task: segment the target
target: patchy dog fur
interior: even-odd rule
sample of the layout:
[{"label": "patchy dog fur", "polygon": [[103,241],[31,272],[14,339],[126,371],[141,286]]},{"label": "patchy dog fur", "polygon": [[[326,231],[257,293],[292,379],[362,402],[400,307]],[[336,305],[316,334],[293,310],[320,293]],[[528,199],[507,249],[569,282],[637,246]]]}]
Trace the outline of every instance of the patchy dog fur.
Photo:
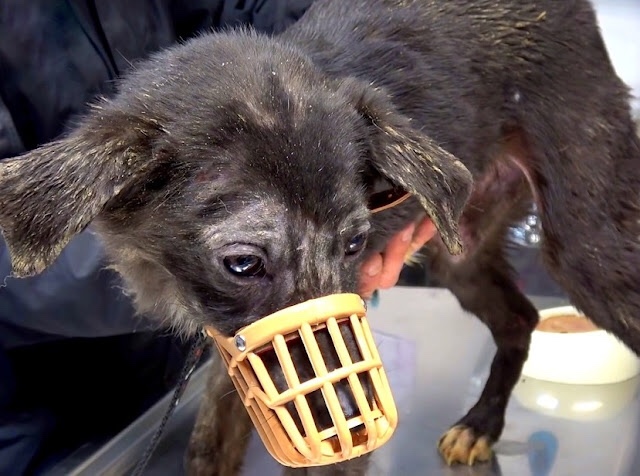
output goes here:
[{"label": "patchy dog fur", "polygon": [[[586,0],[536,1],[317,0],[302,19],[278,36],[266,36],[242,29],[206,35],[158,54],[142,64],[121,82],[118,96],[98,103],[67,137],[0,164],[0,222],[18,277],[43,271],[76,234],[92,224],[103,239],[115,268],[122,274],[140,312],[152,314],[187,334],[205,323],[227,334],[280,308],[326,294],[356,291],[358,266],[371,253],[381,251],[390,236],[426,212],[436,224],[440,236],[424,249],[432,274],[490,329],[498,348],[480,401],[439,441],[440,450],[447,462],[469,464],[490,458],[490,445],[500,437],[507,402],[527,355],[531,332],[537,321],[536,309],[517,287],[505,255],[506,229],[525,215],[532,200],[539,206],[543,228],[542,254],[547,268],[578,307],[640,354],[640,144],[630,113],[628,89],[614,73],[591,6]],[[187,465],[191,474],[233,475],[240,469],[250,425],[229,380],[213,374],[190,444]],[[413,199],[373,217],[367,209],[367,196],[384,181],[412,192]],[[285,471],[296,473],[363,474],[368,458],[360,458],[334,468]]]}]

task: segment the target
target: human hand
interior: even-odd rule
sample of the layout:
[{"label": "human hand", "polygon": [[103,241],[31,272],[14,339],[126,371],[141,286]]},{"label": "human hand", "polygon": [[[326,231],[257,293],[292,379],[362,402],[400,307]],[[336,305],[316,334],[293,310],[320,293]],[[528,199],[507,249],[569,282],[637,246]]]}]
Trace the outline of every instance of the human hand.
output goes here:
[{"label": "human hand", "polygon": [[431,220],[427,218],[416,224],[412,223],[392,238],[383,252],[373,255],[364,262],[361,267],[359,290],[361,296],[366,299],[370,298],[377,289],[387,289],[396,285],[406,260],[436,235],[436,227]]}]

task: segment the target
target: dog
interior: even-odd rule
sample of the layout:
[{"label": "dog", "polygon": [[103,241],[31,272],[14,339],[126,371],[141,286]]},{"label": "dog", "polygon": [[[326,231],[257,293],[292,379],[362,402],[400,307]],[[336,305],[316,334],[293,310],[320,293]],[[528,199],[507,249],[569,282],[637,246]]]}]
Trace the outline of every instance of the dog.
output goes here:
[{"label": "dog", "polygon": [[[356,292],[359,265],[406,225],[427,215],[440,232],[422,251],[429,272],[489,328],[498,348],[480,400],[437,443],[448,464],[486,461],[503,428],[506,405],[526,359],[532,330],[539,319],[536,309],[517,286],[505,254],[508,227],[525,216],[532,201],[538,206],[543,229],[542,253],[546,267],[578,308],[640,355],[640,144],[631,115],[628,87],[615,74],[588,0],[518,2],[514,0],[316,0],[303,17],[280,34],[267,36],[242,27],[208,34],[161,52],[139,64],[120,82],[117,96],[97,102],[65,137],[0,164],[0,226],[10,251],[16,277],[42,272],[76,234],[90,226],[101,236],[114,267],[123,277],[139,312],[152,315],[187,335],[205,324],[226,335],[280,308],[336,292]],[[215,362],[189,446],[186,464],[190,474],[234,475],[240,470],[251,424],[220,362]],[[389,188],[408,191],[410,200],[372,216],[367,203],[374,192]],[[366,456],[329,468],[284,470],[293,474],[362,474],[366,469]]]}]

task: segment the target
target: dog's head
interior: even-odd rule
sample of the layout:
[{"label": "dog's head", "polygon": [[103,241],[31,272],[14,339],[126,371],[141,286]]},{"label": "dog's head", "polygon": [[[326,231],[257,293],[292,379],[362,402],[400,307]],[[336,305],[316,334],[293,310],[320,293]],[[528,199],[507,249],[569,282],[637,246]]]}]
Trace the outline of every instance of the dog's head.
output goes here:
[{"label": "dog's head", "polygon": [[207,323],[226,335],[284,306],[336,292],[356,292],[358,266],[369,249],[382,246],[386,230],[373,229],[367,199],[374,181],[383,179],[412,193],[435,223],[443,239],[453,254],[461,249],[455,224],[471,188],[468,170],[395,111],[387,95],[359,80],[327,78],[301,53],[245,31],[204,37],[162,53],[140,66],[121,84],[119,96],[96,104],[68,136],[24,155],[0,162],[0,226],[10,251],[16,276],[36,274],[51,264],[70,240],[92,223],[102,236],[116,269],[123,275],[141,311],[164,317],[184,329]]}]

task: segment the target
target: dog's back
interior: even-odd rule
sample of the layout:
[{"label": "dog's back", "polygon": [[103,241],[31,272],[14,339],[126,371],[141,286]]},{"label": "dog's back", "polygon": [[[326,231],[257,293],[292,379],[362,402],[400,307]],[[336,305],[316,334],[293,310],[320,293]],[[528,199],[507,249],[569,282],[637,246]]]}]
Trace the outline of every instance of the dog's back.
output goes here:
[{"label": "dog's back", "polygon": [[[413,119],[415,125],[460,159],[475,175],[476,185],[470,205],[486,204],[488,194],[518,198],[527,194],[519,187],[524,178],[534,194],[523,199],[536,201],[542,213],[547,261],[572,297],[594,315],[616,315],[617,311],[588,304],[594,292],[628,301],[616,288],[638,290],[640,280],[634,268],[638,263],[640,188],[640,147],[630,115],[629,90],[615,74],[599,31],[593,6],[585,0],[520,2],[516,1],[471,1],[319,0],[302,19],[285,33],[283,37],[303,46],[323,68],[335,75],[356,75],[389,92],[399,110]],[[599,262],[618,263],[617,271],[600,281],[612,280],[609,287],[597,289],[591,284],[588,296],[563,275],[575,269],[585,287],[591,274],[601,274]],[[472,249],[479,245],[477,238],[465,243]],[[639,302],[632,309],[640,314]]]},{"label": "dog's back", "polygon": [[387,91],[400,111],[412,119],[413,124],[462,161],[475,177],[474,191],[459,223],[466,253],[453,259],[436,241],[426,249],[431,273],[457,296],[463,306],[488,325],[499,348],[481,401],[441,440],[441,449],[448,461],[470,462],[487,456],[486,447],[501,433],[506,402],[527,354],[530,333],[537,321],[537,311],[518,289],[504,252],[507,226],[522,218],[534,201],[540,211],[543,230],[542,253],[548,269],[576,305],[602,327],[614,333],[640,354],[640,143],[630,113],[629,90],[616,75],[603,42],[592,5],[585,0],[520,2],[516,1],[320,0],[283,37],[302,45],[323,68],[335,75],[355,75]]},{"label": "dog's back", "polygon": [[[301,20],[284,33],[284,37],[303,47],[327,71],[340,76],[355,75],[386,89],[393,97],[398,108],[413,119],[433,138],[452,152],[477,174],[491,157],[490,148],[504,133],[504,128],[514,126],[531,112],[532,100],[545,100],[535,107],[559,107],[558,99],[569,93],[582,97],[594,95],[589,87],[576,80],[576,71],[605,71],[608,76],[613,74],[604,45],[595,26],[596,18],[592,6],[586,0],[521,2],[517,1],[491,1],[357,0],[346,2],[338,0],[320,0],[315,2]],[[550,77],[562,90],[545,90],[548,98],[538,98],[542,86],[550,87]],[[621,102],[627,102],[626,92],[620,83],[617,91],[608,90],[605,96],[615,92]]]}]

